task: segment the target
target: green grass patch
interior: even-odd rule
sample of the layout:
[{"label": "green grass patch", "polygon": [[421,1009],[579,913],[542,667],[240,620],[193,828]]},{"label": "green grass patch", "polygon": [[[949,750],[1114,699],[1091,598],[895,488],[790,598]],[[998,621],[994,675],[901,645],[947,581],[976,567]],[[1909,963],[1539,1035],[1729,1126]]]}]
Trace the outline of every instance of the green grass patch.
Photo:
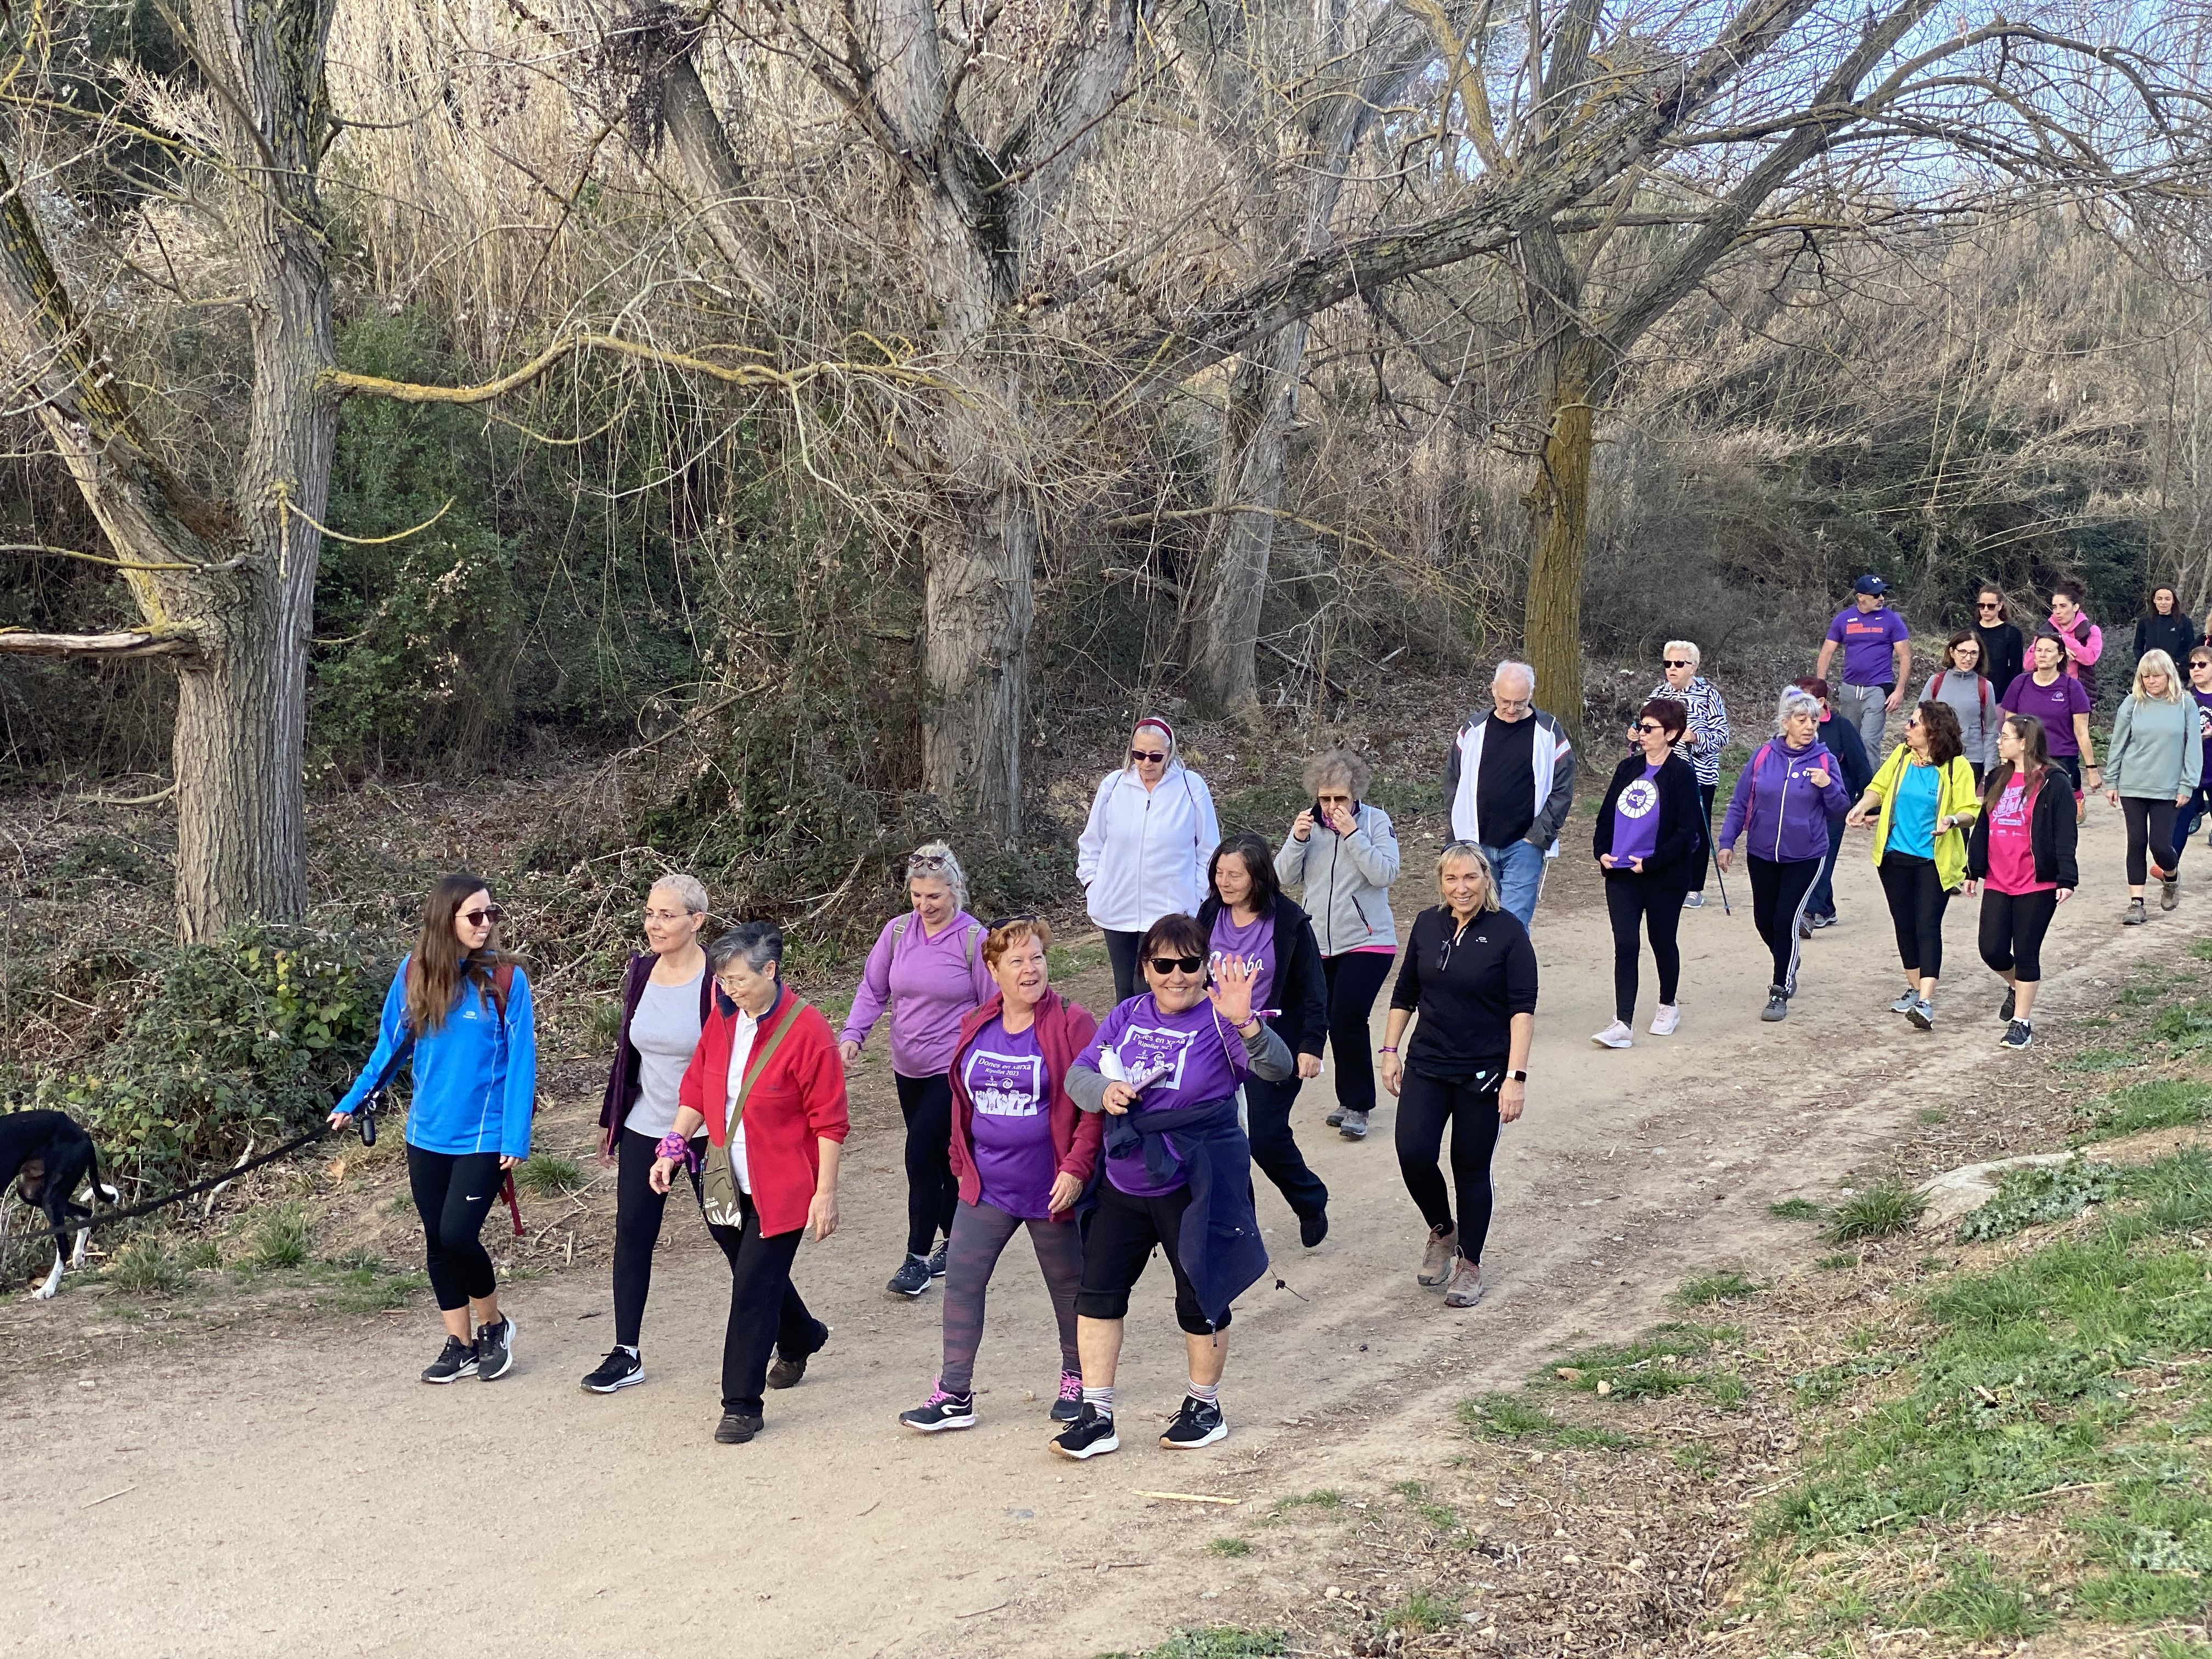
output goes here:
[{"label": "green grass patch", "polygon": [[1253,1553],[1253,1547],[1249,1540],[1236,1536],[1221,1536],[1210,1540],[1208,1547],[1211,1553],[1219,1556],[1238,1559],[1248,1557]]},{"label": "green grass patch", "polygon": [[2198,1000],[2173,1004],[2164,1007],[2151,1023],[2148,1032],[2154,1040],[2169,1044],[2178,1056],[2212,1046],[2212,1001]]},{"label": "green grass patch", "polygon": [[586,1182],[585,1170],[575,1161],[548,1153],[540,1152],[532,1154],[514,1170],[520,1185],[527,1190],[542,1196],[555,1196],[578,1188]]},{"label": "green grass patch", "polygon": [[1941,1125],[1948,1121],[1948,1114],[1941,1109],[1927,1108],[1916,1114],[1916,1121],[1923,1126],[1933,1126]]},{"label": "green grass patch", "polygon": [[1674,1293],[1674,1299],[1686,1305],[1702,1306],[1741,1300],[1761,1292],[1763,1287],[1735,1269],[1724,1269],[1686,1279]]},{"label": "green grass patch", "polygon": [[1741,1334],[1731,1328],[1709,1328],[1688,1323],[1668,1322],[1634,1341],[1587,1350],[1565,1358],[1553,1374],[1573,1389],[1619,1401],[1669,1396],[1692,1388],[1722,1388],[1740,1399],[1741,1382],[1730,1376],[1731,1389],[1693,1362],[1719,1343],[1733,1340]]},{"label": "green grass patch", "polygon": [[1994,1198],[1960,1219],[1956,1236],[1960,1243],[1987,1242],[2010,1237],[2029,1227],[2071,1218],[2093,1204],[2106,1202],[2124,1189],[2124,1176],[2112,1165],[2075,1158],[2063,1164],[2024,1167],[2005,1172]]},{"label": "green grass patch", "polygon": [[1826,1234],[1832,1242],[1844,1243],[1889,1237],[1910,1229],[1925,1206],[1919,1196],[1894,1182],[1885,1180],[1856,1192],[1835,1206]]},{"label": "green grass patch", "polygon": [[191,1270],[157,1238],[140,1236],[126,1242],[100,1274],[101,1280],[131,1293],[167,1295],[182,1287]]},{"label": "green grass patch", "polygon": [[2199,960],[2212,961],[2212,935],[2197,940],[2189,948],[2189,955]]},{"label": "green grass patch", "polygon": [[1343,1492],[1335,1489],[1319,1489],[1305,1494],[1279,1498],[1273,1506],[1275,1512],[1285,1513],[1301,1508],[1310,1508],[1326,1510],[1341,1510],[1346,1501]]},{"label": "green grass patch", "polygon": [[1905,1602],[1899,1622],[1978,1641],[2021,1638],[2048,1626],[2052,1616],[2033,1607],[2024,1587],[1999,1577],[1986,1556],[1974,1555],[1951,1563],[1943,1583]]},{"label": "green grass patch", "polygon": [[2212,1114],[2212,1087],[2200,1081],[2166,1079],[2132,1085],[2106,1095],[2090,1104],[2086,1135],[2090,1139],[2111,1139],[2144,1130],[2188,1126],[2201,1122]]},{"label": "green grass patch", "polygon": [[1814,1267],[1822,1271],[1839,1271],[1853,1268],[1859,1265],[1859,1258],[1855,1253],[1842,1252],[1826,1255],[1815,1260]]},{"label": "green grass patch", "polygon": [[1719,1455],[1710,1447],[1695,1443],[1679,1448],[1670,1454],[1671,1459],[1677,1466],[1697,1477],[1709,1481],[1716,1478],[1720,1466]]},{"label": "green grass patch", "polygon": [[1509,1442],[1534,1442],[1547,1448],[1626,1450],[1636,1443],[1631,1437],[1607,1429],[1560,1422],[1518,1393],[1495,1392],[1461,1402],[1457,1409],[1462,1425],[1480,1437]]},{"label": "green grass patch", "polygon": [[1229,1627],[1209,1627],[1179,1631],[1161,1644],[1134,1656],[1125,1651],[1099,1656],[1099,1659],[1275,1659],[1289,1652],[1288,1639],[1283,1632],[1272,1630],[1247,1631]]},{"label": "green grass patch", "polygon": [[296,1204],[285,1204],[268,1212],[252,1231],[245,1261],[251,1267],[264,1271],[293,1268],[305,1265],[311,1256],[312,1230],[302,1207]]},{"label": "green grass patch", "polygon": [[222,1261],[220,1249],[213,1240],[201,1239],[192,1243],[180,1252],[179,1258],[190,1271],[206,1271],[220,1267]]},{"label": "green grass patch", "polygon": [[2138,1054],[2117,1049],[2099,1048],[2087,1050],[2059,1063],[2063,1069],[2088,1074],[2098,1074],[2133,1068],[2143,1063],[2142,1057]]},{"label": "green grass patch", "polygon": [[1460,1610],[1455,1602],[1425,1590],[1418,1590],[1384,1614],[1383,1621],[1387,1628],[1419,1634],[1431,1633],[1446,1628],[1459,1619]]},{"label": "green grass patch", "polygon": [[1769,1205],[1767,1213],[1774,1218],[1790,1220],[1817,1221],[1826,1214],[1822,1206],[1802,1197],[1794,1197]]}]

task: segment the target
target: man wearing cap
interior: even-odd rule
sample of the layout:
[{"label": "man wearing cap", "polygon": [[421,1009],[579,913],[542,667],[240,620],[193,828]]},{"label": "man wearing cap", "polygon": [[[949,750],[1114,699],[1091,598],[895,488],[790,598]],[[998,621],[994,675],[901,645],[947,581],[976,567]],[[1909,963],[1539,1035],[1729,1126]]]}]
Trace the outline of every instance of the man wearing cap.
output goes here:
[{"label": "man wearing cap", "polygon": [[[1887,753],[1883,738],[1887,714],[1899,707],[1904,685],[1909,682],[1911,658],[1910,631],[1903,618],[1885,605],[1886,583],[1870,573],[1855,582],[1853,604],[1836,614],[1818,657],[1815,676],[1830,681],[1832,706],[1838,715],[1853,724],[1870,757]],[[1828,672],[1840,647],[1844,655],[1840,683]]]}]

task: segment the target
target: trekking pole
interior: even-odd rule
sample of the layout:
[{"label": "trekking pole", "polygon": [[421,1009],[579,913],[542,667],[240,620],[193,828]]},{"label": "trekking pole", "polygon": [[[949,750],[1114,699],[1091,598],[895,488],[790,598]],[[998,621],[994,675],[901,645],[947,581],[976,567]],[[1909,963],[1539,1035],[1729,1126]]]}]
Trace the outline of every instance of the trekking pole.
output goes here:
[{"label": "trekking pole", "polygon": [[1715,860],[1715,870],[1723,902],[1724,916],[1732,917],[1732,911],[1727,894],[1725,880],[1725,872]]}]

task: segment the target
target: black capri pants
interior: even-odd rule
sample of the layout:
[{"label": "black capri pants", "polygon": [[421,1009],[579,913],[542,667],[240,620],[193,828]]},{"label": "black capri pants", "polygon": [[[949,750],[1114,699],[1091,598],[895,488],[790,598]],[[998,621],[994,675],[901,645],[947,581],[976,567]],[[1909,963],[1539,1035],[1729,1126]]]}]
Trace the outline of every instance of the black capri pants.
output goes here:
[{"label": "black capri pants", "polygon": [[2127,883],[2133,888],[2146,885],[2149,864],[2154,860],[2163,864],[2171,860],[2176,819],[2180,810],[2170,796],[2151,799],[2123,794],[2121,799],[2127,834],[2125,857]]},{"label": "black capri pants", "polygon": [[1978,945],[1983,960],[1991,970],[2021,983],[2035,984],[2041,981],[2039,949],[2056,912],[2057,899],[2055,889],[2013,896],[1985,885],[1979,921]]},{"label": "black capri pants", "polygon": [[1177,1325],[1187,1334],[1203,1336],[1227,1328],[1232,1316],[1225,1310],[1218,1327],[1206,1318],[1178,1254],[1181,1222],[1193,1199],[1188,1185],[1158,1196],[1144,1197],[1123,1194],[1109,1181],[1100,1183],[1098,1205],[1090,1218],[1084,1243],[1082,1277],[1075,1304],[1079,1317],[1116,1321],[1126,1318],[1130,1292],[1141,1276],[1156,1245],[1164,1250],[1174,1279]]},{"label": "black capri pants", "polygon": [[440,1309],[447,1313],[465,1307],[471,1300],[490,1298],[496,1286],[493,1264],[479,1237],[482,1225],[504,1182],[498,1152],[456,1155],[434,1152],[409,1144],[407,1156],[410,1189],[425,1233],[427,1271]]},{"label": "black capri pants", "polygon": [[1942,886],[1932,860],[1897,853],[1886,853],[1878,871],[1891,914],[1902,967],[1909,975],[1940,979],[1942,963],[1942,926],[1949,896]]}]

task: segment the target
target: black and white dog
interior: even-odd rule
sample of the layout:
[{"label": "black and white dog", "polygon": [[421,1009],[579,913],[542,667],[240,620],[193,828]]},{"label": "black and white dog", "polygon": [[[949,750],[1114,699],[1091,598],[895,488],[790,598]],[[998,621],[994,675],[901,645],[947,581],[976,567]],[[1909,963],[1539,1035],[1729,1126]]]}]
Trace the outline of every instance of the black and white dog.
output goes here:
[{"label": "black and white dog", "polygon": [[[50,1230],[57,1232],[73,1219],[89,1219],[93,1211],[73,1201],[79,1185],[88,1180],[94,1194],[112,1205],[119,1202],[120,1193],[99,1177],[97,1152],[89,1134],[64,1112],[41,1109],[0,1115],[0,1200],[11,1182],[25,1204],[44,1212]],[[54,1266],[33,1297],[47,1300],[57,1295],[64,1270],[64,1241],[57,1237]],[[69,1267],[83,1267],[90,1231],[79,1231],[66,1260]]]}]

